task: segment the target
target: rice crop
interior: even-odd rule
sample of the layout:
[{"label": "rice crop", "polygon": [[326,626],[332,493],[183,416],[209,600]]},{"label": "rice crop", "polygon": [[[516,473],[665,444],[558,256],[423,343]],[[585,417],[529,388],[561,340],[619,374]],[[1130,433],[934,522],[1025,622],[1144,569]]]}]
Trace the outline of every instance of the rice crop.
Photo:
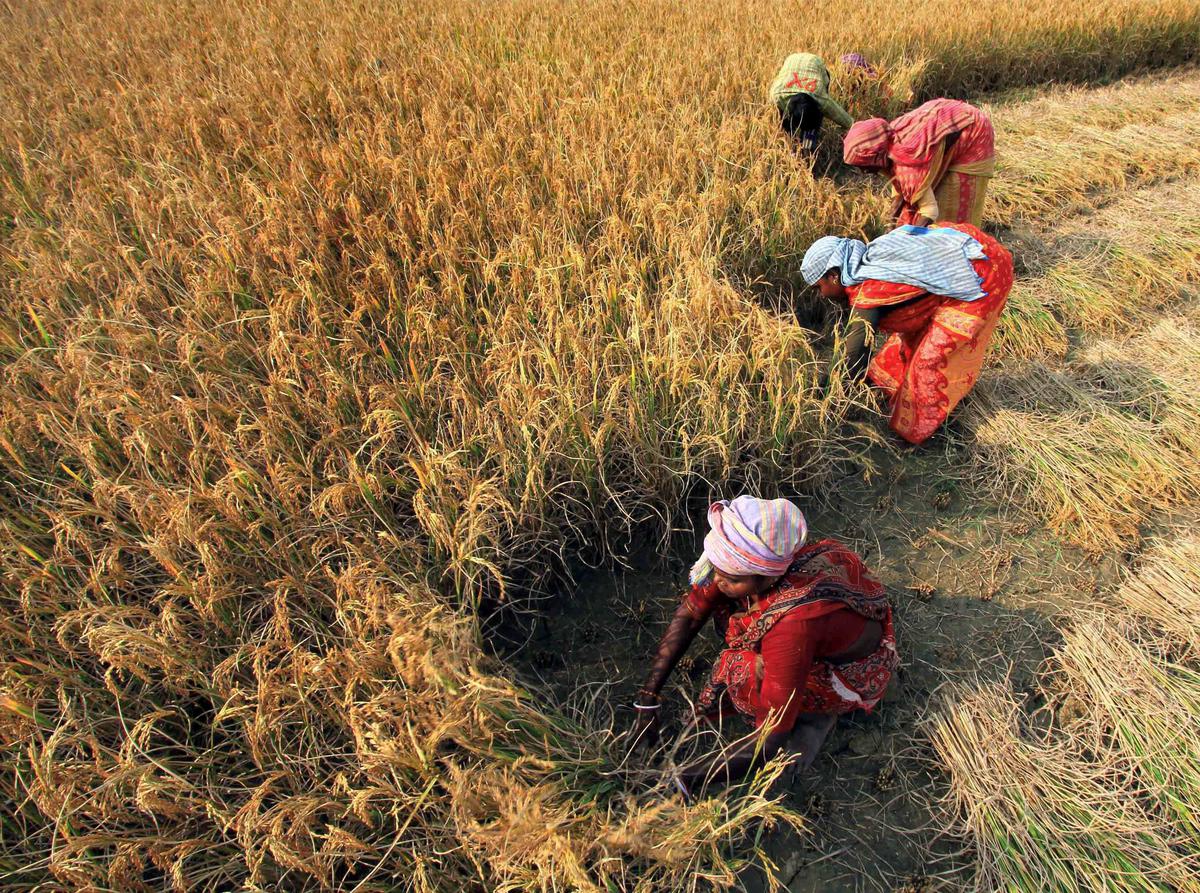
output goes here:
[{"label": "rice crop", "polygon": [[1055,659],[1064,685],[1086,709],[1100,753],[1110,740],[1120,754],[1119,763],[1130,766],[1139,784],[1160,811],[1168,827],[1177,828],[1183,836],[1180,848],[1193,856],[1200,855],[1200,730],[1195,719],[1200,715],[1200,672],[1170,659],[1153,640],[1138,635],[1132,627],[1099,617],[1072,625]]},{"label": "rice crop", "polygon": [[998,490],[1031,506],[1053,529],[1064,532],[1083,545],[1097,550],[1109,547],[1115,538],[1136,538],[1140,525],[1155,506],[1187,503],[1200,493],[1200,472],[1183,448],[1170,437],[1156,415],[1141,412],[1147,407],[1123,405],[1106,393],[1064,373],[1033,364],[982,380],[964,416],[982,474]]},{"label": "rice crop", "polygon": [[1130,572],[1112,595],[1116,605],[1153,625],[1194,662],[1200,651],[1200,637],[1196,634],[1200,627],[1200,541],[1186,529],[1181,529],[1173,536],[1157,538],[1149,543],[1145,554],[1134,571]]},{"label": "rice crop", "polygon": [[[874,184],[817,180],[781,137],[762,93],[794,39],[794,11],[742,2],[691,4],[601,2],[464,4],[79,2],[65,5],[33,1],[0,8],[0,356],[0,742],[0,877],[6,888],[457,890],[645,890],[733,886],[764,823],[798,822],[768,791],[779,765],[731,793],[686,806],[620,765],[620,742],[595,718],[569,716],[486,655],[475,612],[522,605],[576,561],[609,561],[631,537],[660,538],[686,523],[686,495],[746,486],[815,489],[876,436],[852,422],[867,399],[791,317],[797,260],[815,235],[872,232],[882,223]],[[899,112],[915,97],[1060,79],[1106,78],[1194,57],[1197,10],[1190,2],[1112,0],[1067,11],[1044,0],[1021,9],[985,1],[947,27],[941,4],[835,5],[809,27],[805,45],[830,57],[863,50],[881,67],[879,80],[857,79],[835,64],[836,92],[856,115]]]},{"label": "rice crop", "polygon": [[[9,628],[0,724],[9,756],[2,790],[15,811],[6,816],[3,870],[9,890],[49,869],[58,883],[75,887],[221,889],[243,884],[280,888],[313,885],[337,889],[472,889],[486,879],[498,889],[688,889],[699,875],[728,886],[738,865],[729,847],[741,828],[776,821],[799,822],[765,793],[781,765],[729,797],[686,805],[661,793],[639,801],[625,791],[616,742],[561,715],[548,715],[540,697],[497,674],[479,652],[473,624],[415,584],[370,571],[360,555],[321,605],[279,585],[265,598],[274,608],[214,603],[206,624],[187,603],[195,592],[140,607],[94,604],[61,614],[51,646]],[[243,610],[271,618],[235,648],[221,647],[229,626],[250,626]]]},{"label": "rice crop", "polygon": [[975,888],[987,891],[1160,891],[1197,889],[1194,863],[1173,852],[1174,834],[1142,808],[1116,766],[1090,759],[1071,739],[1040,736],[1022,726],[1020,706],[1005,686],[975,688],[960,686],[947,693],[948,703],[928,725],[933,747],[951,777],[947,807],[974,844],[978,861]]}]

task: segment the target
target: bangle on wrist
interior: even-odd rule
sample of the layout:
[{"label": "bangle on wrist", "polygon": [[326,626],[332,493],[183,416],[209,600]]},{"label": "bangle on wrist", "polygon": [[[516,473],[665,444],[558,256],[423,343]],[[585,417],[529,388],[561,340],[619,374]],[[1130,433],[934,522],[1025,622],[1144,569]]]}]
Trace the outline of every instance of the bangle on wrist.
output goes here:
[{"label": "bangle on wrist", "polygon": [[635,701],[632,706],[637,710],[644,710],[649,711],[661,709],[661,704],[647,705],[640,704]]}]

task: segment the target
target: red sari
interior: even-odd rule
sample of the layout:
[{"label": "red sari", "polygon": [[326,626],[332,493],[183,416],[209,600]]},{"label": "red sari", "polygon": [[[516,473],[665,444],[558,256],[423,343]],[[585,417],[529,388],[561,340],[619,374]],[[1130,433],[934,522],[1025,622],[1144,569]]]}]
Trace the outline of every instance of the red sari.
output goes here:
[{"label": "red sari", "polygon": [[[985,112],[960,100],[934,99],[892,122],[893,139],[888,153],[893,163],[892,178],[894,189],[904,202],[898,225],[909,224],[927,216],[936,221],[980,225],[987,186],[995,168],[994,131],[990,119]],[[955,133],[957,137],[952,145],[946,146],[947,138]]]},{"label": "red sari", "polygon": [[[870,575],[860,557],[840,543],[827,539],[801,549],[783,579],[752,611],[733,613],[730,605],[722,602],[726,644],[697,700],[697,714],[710,717],[719,716],[727,705],[756,719],[759,725],[771,714],[782,729],[790,729],[799,713],[841,714],[856,709],[872,710],[882,697],[898,662],[892,616],[883,586]],[[763,674],[771,674],[771,667],[761,668],[764,639],[787,624],[796,631],[839,612],[856,614],[860,633],[866,620],[877,620],[883,628],[880,644],[869,656],[836,666],[818,657],[807,666],[802,681],[794,690],[769,692]],[[693,590],[688,601],[707,601],[706,593]],[[805,643],[792,641],[793,649],[801,649]]]},{"label": "red sari", "polygon": [[858,309],[896,307],[880,316],[879,329],[892,334],[873,358],[867,377],[887,393],[891,401],[891,428],[910,443],[921,444],[936,431],[977,380],[990,340],[1013,283],[1012,256],[998,241],[969,224],[946,224],[980,241],[987,258],[971,262],[981,279],[985,297],[970,302],[934,295],[909,285],[870,279],[848,289],[851,306]]}]

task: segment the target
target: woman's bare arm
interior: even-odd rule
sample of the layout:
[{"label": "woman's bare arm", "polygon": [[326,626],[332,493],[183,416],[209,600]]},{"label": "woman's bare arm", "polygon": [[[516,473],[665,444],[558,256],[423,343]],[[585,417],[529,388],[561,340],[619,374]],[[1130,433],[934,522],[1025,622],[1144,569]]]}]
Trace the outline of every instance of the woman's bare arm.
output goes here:
[{"label": "woman's bare arm", "polygon": [[681,604],[676,610],[668,627],[660,641],[645,682],[640,692],[657,697],[673,669],[690,645],[706,618],[695,619],[686,604]]},{"label": "woman's bare arm", "polygon": [[633,731],[632,744],[634,748],[651,746],[657,741],[659,732],[659,695],[671,672],[687,649],[706,618],[695,619],[686,604],[680,604],[659,644],[646,680],[638,694],[637,718]]},{"label": "woman's bare arm", "polygon": [[879,309],[858,309],[852,308],[847,323],[847,330],[844,342],[848,374],[853,377],[858,377],[865,371],[880,314]]}]

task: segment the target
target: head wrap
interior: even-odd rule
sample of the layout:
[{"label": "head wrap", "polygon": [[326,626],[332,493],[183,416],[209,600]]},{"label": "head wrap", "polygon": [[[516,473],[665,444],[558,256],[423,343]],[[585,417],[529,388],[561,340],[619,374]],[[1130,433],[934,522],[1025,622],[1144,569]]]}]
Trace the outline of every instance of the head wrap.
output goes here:
[{"label": "head wrap", "polygon": [[935,295],[969,302],[984,297],[981,278],[974,268],[973,261],[987,258],[982,246],[972,235],[950,226],[924,227],[904,225],[865,244],[856,239],[827,236],[816,241],[807,251],[801,265],[802,276],[810,286],[829,270],[836,267],[840,270],[840,280],[844,286],[858,285],[869,279],[915,286]]},{"label": "head wrap", "polygon": [[859,282],[852,277],[868,247],[861,240],[832,236],[825,236],[813,243],[805,254],[801,266],[801,274],[808,285],[812,286],[831,269],[838,268],[841,272],[842,285],[853,285]]},{"label": "head wrap", "polygon": [[858,53],[848,53],[842,55],[839,61],[846,67],[852,69],[859,69],[867,76],[873,78],[877,76],[877,71],[874,66],[870,64],[862,54]]},{"label": "head wrap", "polygon": [[779,576],[785,573],[807,537],[807,525],[803,514],[798,507],[787,499],[764,500],[745,495],[732,500],[712,503],[708,512],[710,531],[705,538],[703,554],[691,570],[690,578],[693,585],[706,583],[712,576],[714,568],[731,575],[752,575]]},{"label": "head wrap", "polygon": [[851,126],[844,139],[843,148],[843,156],[845,163],[860,167],[881,168],[886,165],[892,137],[889,123],[884,118],[870,118],[856,123]]}]

